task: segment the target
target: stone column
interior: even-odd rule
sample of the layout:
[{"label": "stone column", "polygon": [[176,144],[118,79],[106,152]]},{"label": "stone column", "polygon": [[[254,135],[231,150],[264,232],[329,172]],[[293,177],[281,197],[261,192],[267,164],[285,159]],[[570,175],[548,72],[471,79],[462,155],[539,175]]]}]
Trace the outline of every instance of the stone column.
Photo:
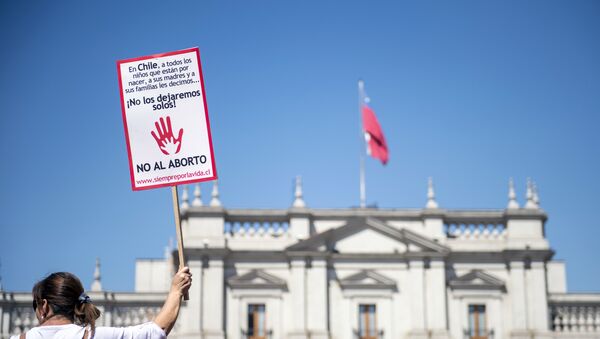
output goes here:
[{"label": "stone column", "polygon": [[203,339],[224,339],[224,333],[223,327],[224,323],[223,317],[224,307],[224,267],[222,258],[210,258],[208,262],[208,267],[204,269],[204,278],[202,283],[204,288],[202,295],[203,300],[202,305],[202,334]]},{"label": "stone column", "polygon": [[6,321],[5,316],[6,313],[2,305],[0,305],[0,338],[7,338],[8,336],[8,321]]},{"label": "stone column", "polygon": [[184,302],[179,315],[178,323],[175,328],[178,338],[199,338],[201,331],[201,325],[202,291],[204,283],[203,281],[202,262],[201,258],[196,258],[190,259],[186,263],[190,269],[190,271],[193,275],[193,282],[189,292],[189,300]]},{"label": "stone column", "polygon": [[523,261],[510,261],[509,293],[512,310],[511,315],[512,320],[511,333],[511,338],[520,338],[527,335],[528,331],[528,319],[527,304],[525,286],[525,269]]},{"label": "stone column", "polygon": [[308,330],[312,339],[324,339],[328,338],[327,327],[327,264],[325,259],[320,258],[318,259],[313,259],[310,267],[307,271],[307,284],[306,288],[308,305],[307,306],[307,320]]},{"label": "stone column", "polygon": [[291,297],[291,302],[288,308],[288,313],[290,317],[291,330],[288,334],[288,338],[293,339],[304,339],[307,337],[306,328],[306,298],[305,294],[306,290],[306,278],[305,258],[293,258],[291,261],[291,277],[289,286]]},{"label": "stone column", "polygon": [[426,303],[423,286],[424,284],[424,262],[421,260],[410,261],[409,274],[410,284],[409,286],[410,290],[404,292],[410,297],[411,319],[411,328],[408,335],[409,338],[421,339],[427,338],[426,327],[426,320],[425,307]]},{"label": "stone column", "polygon": [[546,338],[550,336],[548,318],[549,313],[545,277],[545,268],[543,262],[532,262],[530,269],[526,271],[528,302],[528,308],[529,328],[535,331],[536,335],[536,338]]},{"label": "stone column", "polygon": [[447,321],[446,292],[445,269],[445,263],[441,260],[431,260],[429,268],[425,270],[426,282],[426,295],[427,329],[431,334],[431,338],[449,338],[449,334],[447,330]]},{"label": "stone column", "polygon": [[14,321],[14,319],[11,319],[11,314],[10,316],[11,310],[11,306],[6,306],[6,308],[3,308],[2,314],[2,318],[0,319],[1,323],[1,334],[3,338],[9,338],[10,332],[10,326],[11,320]]},{"label": "stone column", "polygon": [[[107,305],[103,307],[102,314],[101,313],[102,324],[100,325],[97,324],[97,326],[105,326],[109,327],[114,326],[113,321],[113,310],[114,306]],[[105,293],[104,300],[108,302],[108,297]]]},{"label": "stone column", "polygon": [[226,287],[227,291],[226,301],[227,303],[227,309],[226,330],[228,339],[241,339],[241,333],[240,329],[243,327],[242,321],[248,321],[243,316],[240,304],[240,300],[239,296],[234,295],[230,288]]}]

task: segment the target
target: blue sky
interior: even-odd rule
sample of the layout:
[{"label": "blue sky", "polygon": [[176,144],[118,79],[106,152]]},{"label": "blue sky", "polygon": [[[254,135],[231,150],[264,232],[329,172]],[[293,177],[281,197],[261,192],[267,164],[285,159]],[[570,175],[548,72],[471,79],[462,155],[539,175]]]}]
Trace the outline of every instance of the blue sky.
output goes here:
[{"label": "blue sky", "polygon": [[[201,53],[222,201],[226,207],[287,208],[293,200],[293,177],[303,175],[306,204],[318,208],[358,206],[358,158],[361,147],[358,135],[357,80],[363,78],[390,147],[390,162],[385,168],[370,158],[367,162],[367,201],[382,208],[424,207],[427,176],[433,176],[439,204],[445,208],[505,208],[508,177],[515,177],[520,204],[524,203],[525,179],[532,176],[539,186],[542,207],[548,212],[547,235],[558,259],[567,260],[569,291],[599,291],[600,282],[598,213],[600,185],[599,135],[600,85],[600,3],[596,1],[310,1],[289,2],[277,1],[21,2],[0,3],[0,35],[4,50],[0,55],[1,148],[0,203],[0,273],[5,290],[29,290],[35,281],[52,271],[74,271],[89,287],[96,257],[101,257],[104,288],[112,290],[133,290],[135,258],[160,257],[174,230],[169,189],[131,192],[115,60],[199,46]],[[202,184],[206,198],[211,184]]]}]

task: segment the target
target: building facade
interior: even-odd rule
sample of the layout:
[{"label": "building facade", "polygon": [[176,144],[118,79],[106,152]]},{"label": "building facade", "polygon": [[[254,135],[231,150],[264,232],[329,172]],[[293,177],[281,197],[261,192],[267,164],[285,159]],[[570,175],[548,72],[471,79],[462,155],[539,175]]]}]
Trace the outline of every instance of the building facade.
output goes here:
[{"label": "building facade", "polygon": [[[185,187],[181,204],[186,263],[194,274],[194,282],[172,335],[178,338],[230,339],[371,339],[422,338],[484,339],[507,338],[600,338],[600,294],[567,294],[564,262],[553,260],[554,252],[545,236],[546,213],[541,209],[535,188],[528,183],[526,202],[522,208],[517,203],[511,181],[507,208],[495,210],[449,210],[438,207],[431,180],[424,209],[379,209],[375,208],[313,209],[305,206],[299,178],[296,184],[295,200],[290,208],[281,210],[235,209],[222,208],[215,184],[210,203],[204,206],[200,198],[200,187],[196,186],[191,200]],[[178,265],[177,256],[168,251],[163,259],[137,260],[135,292],[119,293],[102,290],[98,265],[90,295],[103,312],[100,325],[123,326],[149,321],[158,311],[167,293],[171,276]],[[35,326],[30,294],[3,291],[0,301],[0,329],[3,338]]]}]

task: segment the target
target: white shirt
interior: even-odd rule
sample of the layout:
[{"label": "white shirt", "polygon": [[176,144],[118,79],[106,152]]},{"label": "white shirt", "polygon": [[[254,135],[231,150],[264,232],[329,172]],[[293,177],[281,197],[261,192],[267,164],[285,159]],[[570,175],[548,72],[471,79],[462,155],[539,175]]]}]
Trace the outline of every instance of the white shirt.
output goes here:
[{"label": "white shirt", "polygon": [[[148,322],[140,325],[128,327],[96,327],[95,332],[92,339],[166,339],[166,333],[157,325],[153,322]],[[26,339],[82,339],[85,333],[85,327],[73,324],[65,325],[52,325],[35,327],[26,332]],[[19,339],[19,335],[9,337],[11,339]]]}]

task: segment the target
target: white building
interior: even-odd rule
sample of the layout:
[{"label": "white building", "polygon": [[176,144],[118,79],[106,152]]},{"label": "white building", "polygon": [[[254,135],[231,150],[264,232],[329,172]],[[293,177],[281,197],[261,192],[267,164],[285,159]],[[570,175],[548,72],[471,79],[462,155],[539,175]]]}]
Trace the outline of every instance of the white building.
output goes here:
[{"label": "white building", "polygon": [[[297,181],[295,200],[288,210],[226,209],[222,207],[215,185],[209,206],[201,204],[199,185],[195,187],[191,203],[186,188],[182,201],[182,219],[186,259],[195,277],[188,301],[183,308],[173,334],[179,338],[228,339],[326,339],[475,338],[600,338],[600,294],[567,294],[564,262],[552,260],[554,252],[545,237],[544,226],[547,216],[540,208],[536,191],[528,184],[526,205],[519,208],[511,182],[507,208],[495,210],[447,210],[438,207],[430,180],[425,209],[313,209],[305,207],[300,182]],[[179,265],[169,252],[164,259],[137,260],[135,293],[102,292],[98,268],[90,296],[104,310],[100,324],[115,326],[139,323],[152,318],[159,308],[166,294],[172,272]],[[0,329],[3,338],[34,325],[30,293],[2,292],[0,303]]]}]

